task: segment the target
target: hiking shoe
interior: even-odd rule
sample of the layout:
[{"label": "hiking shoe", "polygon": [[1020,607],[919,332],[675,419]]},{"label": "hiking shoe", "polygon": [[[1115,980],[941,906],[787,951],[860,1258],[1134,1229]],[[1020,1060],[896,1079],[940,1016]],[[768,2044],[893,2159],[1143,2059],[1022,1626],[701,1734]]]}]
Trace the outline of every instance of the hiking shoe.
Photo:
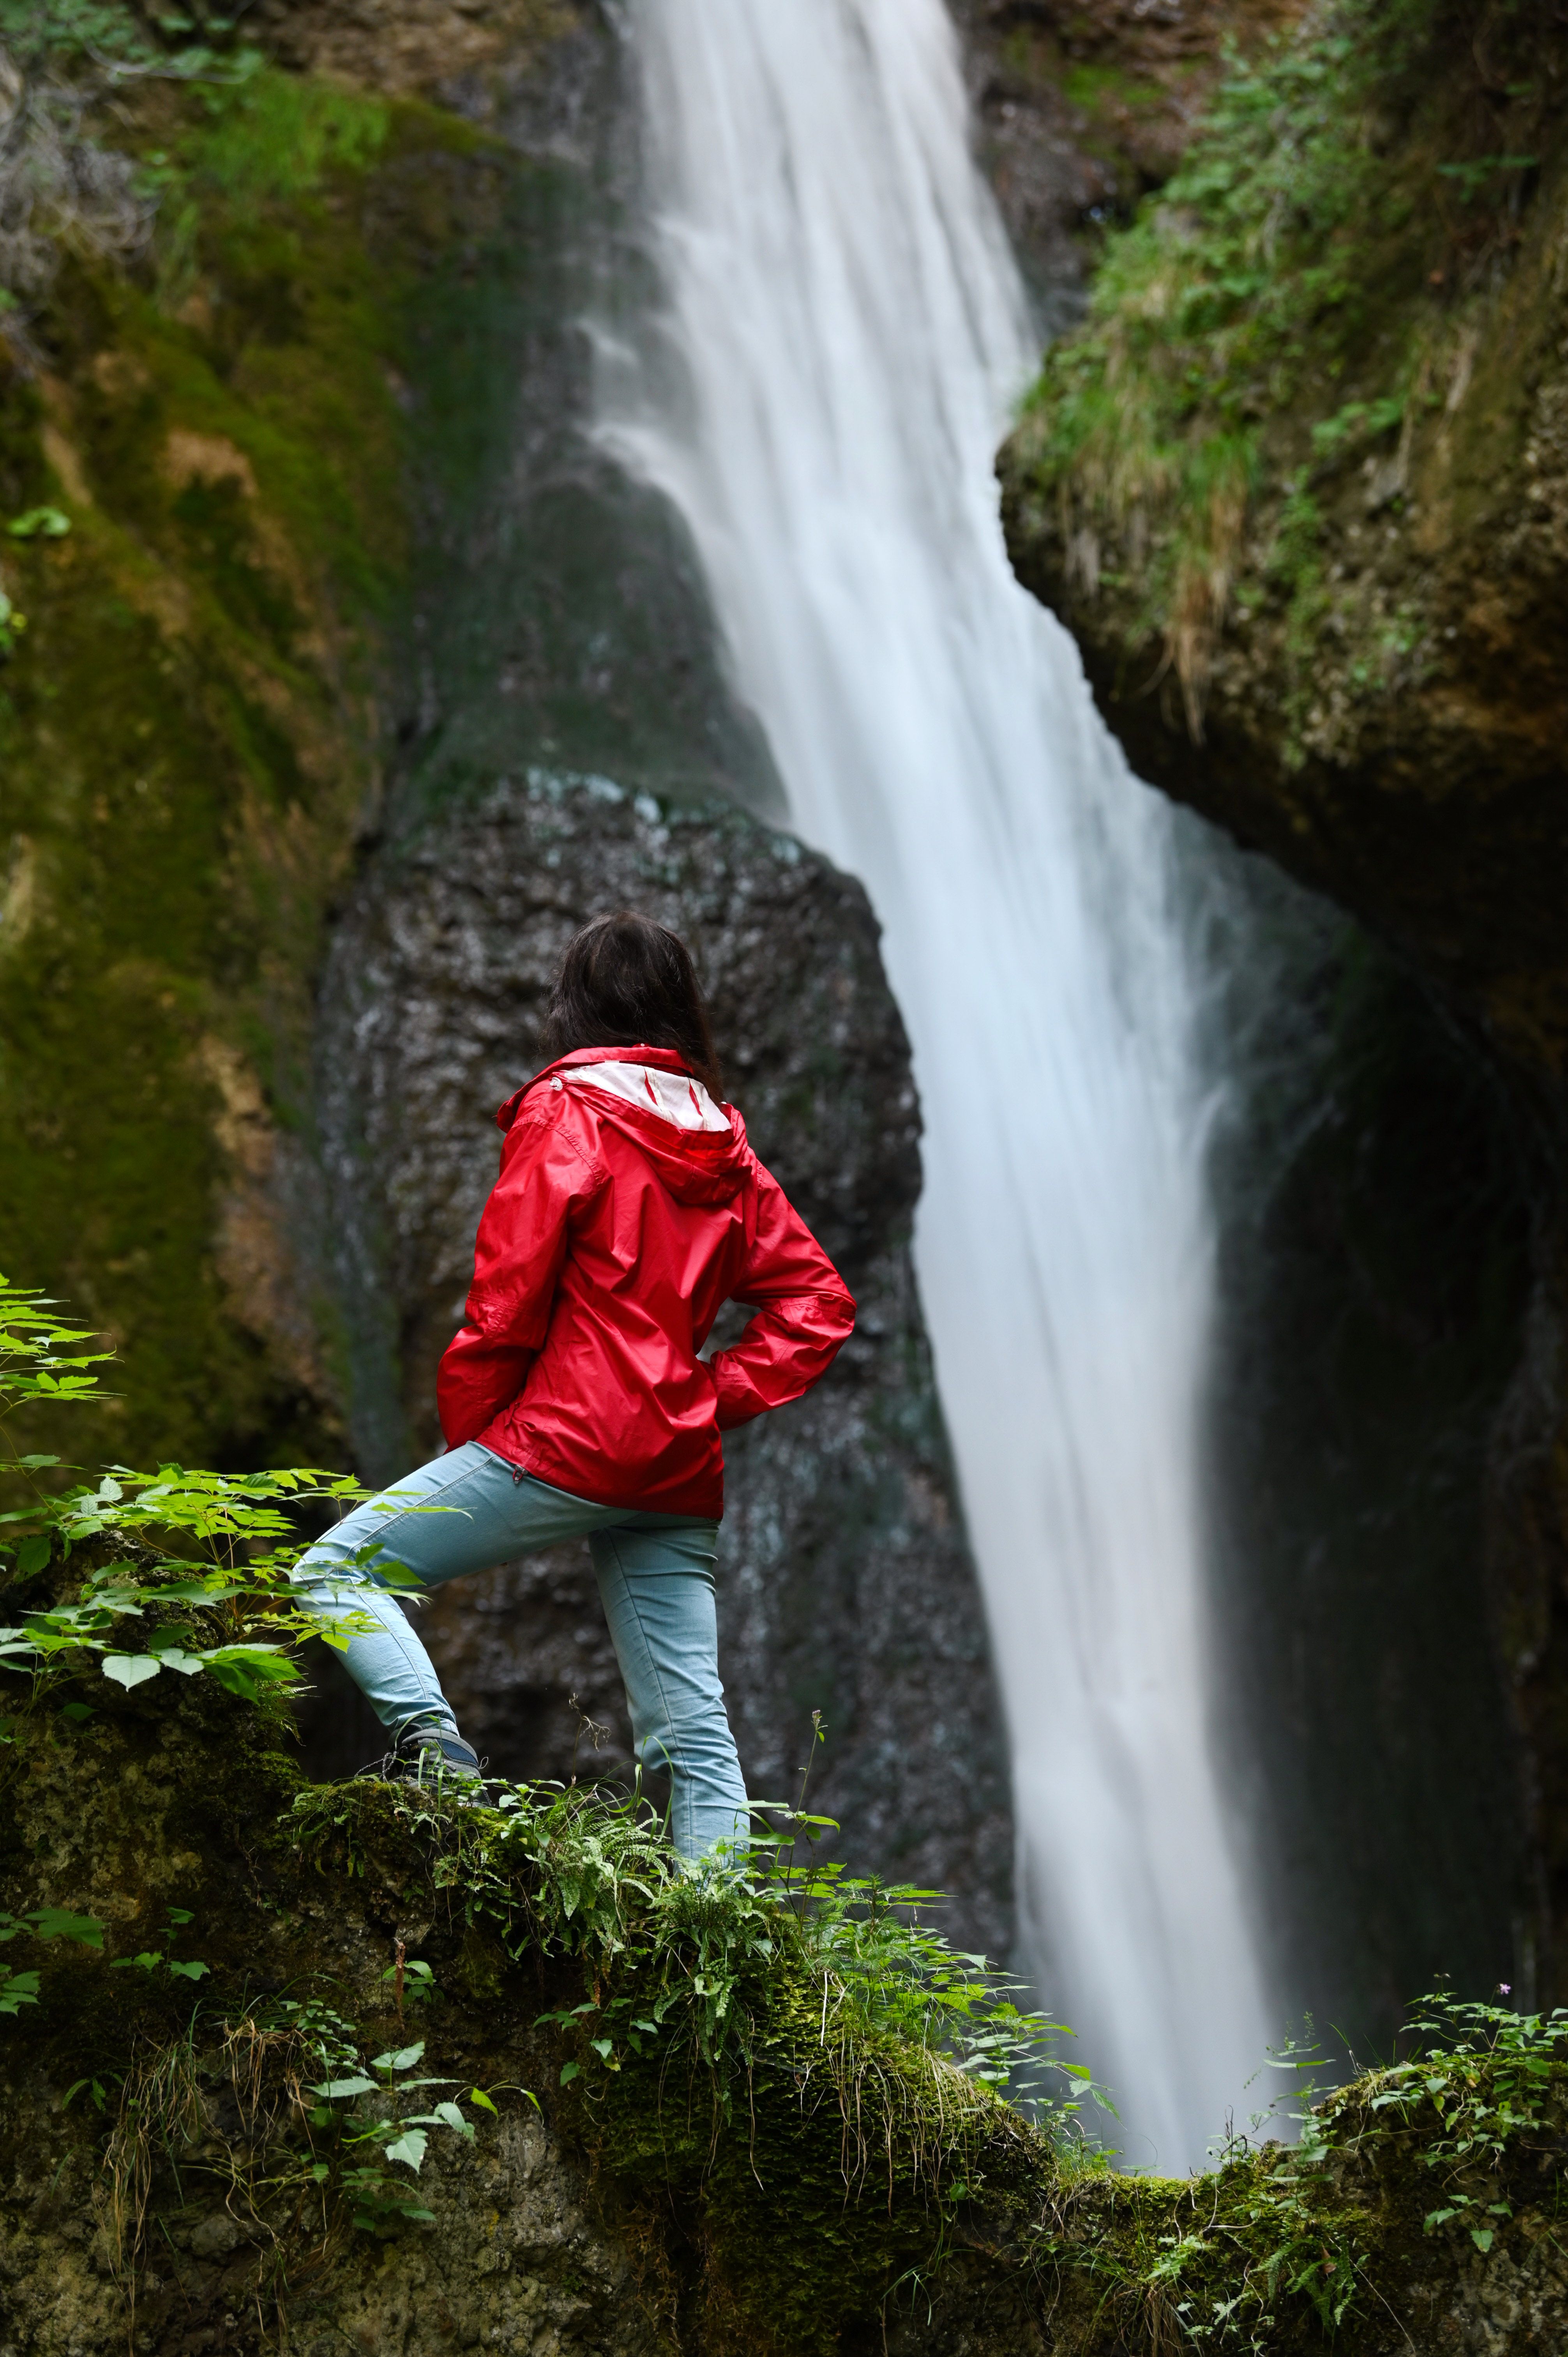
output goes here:
[{"label": "hiking shoe", "polygon": [[455,1730],[440,1722],[424,1718],[411,1720],[396,1730],[392,1749],[381,1770],[386,1776],[425,1785],[440,1785],[443,1781],[479,1784],[482,1766],[473,1747]]}]

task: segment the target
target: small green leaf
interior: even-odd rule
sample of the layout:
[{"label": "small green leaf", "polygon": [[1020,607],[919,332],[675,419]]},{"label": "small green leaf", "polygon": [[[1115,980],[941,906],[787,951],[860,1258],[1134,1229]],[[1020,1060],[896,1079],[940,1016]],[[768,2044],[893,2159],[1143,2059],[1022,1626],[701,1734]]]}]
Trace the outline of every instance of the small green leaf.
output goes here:
[{"label": "small green leaf", "polygon": [[149,1653],[134,1654],[106,1653],[101,1664],[104,1675],[129,1690],[156,1676],[159,1673],[161,1663],[157,1657]]},{"label": "small green leaf", "polygon": [[156,1657],[161,1665],[188,1677],[200,1674],[206,1665],[200,1654],[189,1652],[177,1644],[164,1644],[156,1647]]},{"label": "small green leaf", "polygon": [[171,1974],[195,1982],[209,1974],[210,1968],[206,1963],[196,1960],[183,1962],[171,1960],[168,1968]]},{"label": "small green leaf", "polygon": [[25,1538],[18,1546],[16,1559],[18,1572],[25,1577],[34,1576],[47,1567],[50,1560],[52,1549],[50,1536],[39,1534]]},{"label": "small green leaf", "polygon": [[10,536],[21,540],[36,538],[59,538],[69,533],[71,528],[70,518],[58,509],[51,506],[39,506],[27,511],[11,521],[7,528]]},{"label": "small green leaf", "polygon": [[423,2056],[425,2043],[422,2040],[403,2049],[389,2051],[372,2060],[371,2069],[401,2072],[413,2069]]},{"label": "small green leaf", "polygon": [[470,2091],[468,2101],[480,2106],[493,2115],[499,2116],[498,2109],[489,2094],[478,2087],[473,2087]]},{"label": "small green leaf", "polygon": [[296,1683],[301,1674],[278,1646],[255,1644],[219,1648],[201,1655],[202,1663],[226,1689],[246,1701],[256,1701],[270,1684]]},{"label": "small green leaf", "polygon": [[102,1921],[90,1914],[83,1915],[58,1908],[47,1907],[30,1911],[27,1919],[34,1927],[37,1936],[44,1940],[63,1938],[81,1945],[102,1950],[104,1926]]},{"label": "small green leaf", "polygon": [[40,1976],[36,1971],[8,1975],[0,1984],[0,2015],[14,2016],[22,2005],[37,2003]]},{"label": "small green leaf", "polygon": [[1471,2238],[1477,2248],[1484,2255],[1489,2253],[1495,2239],[1495,2230],[1490,2228],[1471,2230]]},{"label": "small green leaf", "polygon": [[343,2100],[374,2090],[379,2083],[367,2076],[360,2074],[309,2086],[306,2091],[329,2102]]},{"label": "small green leaf", "polygon": [[564,2063],[560,2075],[560,2084],[564,2086],[569,2083],[579,2075],[581,2066],[577,2061],[572,2060]]},{"label": "small green leaf", "polygon": [[402,2163],[416,2173],[421,2169],[427,2144],[426,2133],[421,2128],[411,2128],[403,2136],[386,2147],[386,2159]]}]

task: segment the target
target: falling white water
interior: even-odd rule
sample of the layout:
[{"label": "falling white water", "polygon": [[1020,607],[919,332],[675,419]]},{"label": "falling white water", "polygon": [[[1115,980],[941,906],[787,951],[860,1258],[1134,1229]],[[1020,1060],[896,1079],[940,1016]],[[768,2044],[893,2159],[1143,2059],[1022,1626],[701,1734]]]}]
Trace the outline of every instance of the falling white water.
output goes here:
[{"label": "falling white water", "polygon": [[740,690],[762,718],[800,832],[867,881],[913,1047],[928,1128],[917,1262],[1012,1735],[1025,1936],[1042,1996],[1079,2030],[1079,2055],[1117,2091],[1128,2158],[1177,2169],[1197,2160],[1261,2059],[1270,2026],[1211,1750],[1195,1424],[1211,1294],[1211,1243],[1201,1174],[1202,1100],[1190,1045],[1193,987],[1172,907],[1167,813],[1128,772],[1093,710],[1070,640],[1013,580],[998,525],[992,454],[1034,357],[1022,292],[999,221],[970,155],[957,46],[940,0],[628,0],[667,308],[653,345],[607,366],[600,409],[607,440],[682,510],[703,554]]}]

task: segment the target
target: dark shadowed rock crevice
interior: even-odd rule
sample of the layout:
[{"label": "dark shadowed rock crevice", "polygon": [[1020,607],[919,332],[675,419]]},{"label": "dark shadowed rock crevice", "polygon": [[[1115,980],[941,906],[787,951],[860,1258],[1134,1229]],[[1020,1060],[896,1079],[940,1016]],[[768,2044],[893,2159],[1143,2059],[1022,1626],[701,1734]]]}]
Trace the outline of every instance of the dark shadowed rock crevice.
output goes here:
[{"label": "dark shadowed rock crevice", "polygon": [[[875,926],[861,888],[795,842],[728,808],[665,808],[607,784],[535,774],[459,803],[371,863],[335,930],[318,1039],[337,1276],[356,1378],[349,1416],[360,1461],[385,1480],[439,1447],[433,1412],[435,1366],[461,1314],[478,1217],[498,1166],[494,1109],[539,1064],[538,1034],[553,965],[571,931],[603,908],[631,904],[682,932],[700,957],[729,1088],[754,1145],[843,1271],[858,1300],[857,1329],[828,1376],[806,1399],[726,1438],[726,1510],[720,1547],[721,1662],[751,1792],[775,1801],[797,1794],[818,1709],[829,1732],[812,1777],[816,1805],[842,1819],[854,1864],[952,1893],[955,1932],[997,1954],[1010,1947],[1010,1828],[1003,1730],[913,1278],[908,1240],[919,1183],[918,1117],[905,1034],[880,967]],[[629,1733],[585,1549],[570,1548],[446,1588],[422,1611],[421,1626],[465,1725],[503,1773],[629,1772]],[[326,1664],[312,1717],[312,1757],[343,1770],[376,1747],[374,1729]]]},{"label": "dark shadowed rock crevice", "polygon": [[1348,918],[1253,856],[1206,844],[1206,869],[1225,883],[1223,1089],[1211,1134],[1208,1169],[1217,1214],[1216,1315],[1204,1421],[1219,1673],[1239,1725],[1228,1772],[1253,1829],[1254,1872],[1280,2020],[1313,2019],[1358,2057],[1383,2050],[1411,1994],[1442,1975],[1475,1995],[1507,1981],[1526,2006],[1539,1992],[1527,1779],[1509,1706],[1506,1627],[1491,1567],[1501,1432],[1519,1422],[1514,1404],[1531,1289],[1531,1170],[1498,1077],[1402,963]]}]

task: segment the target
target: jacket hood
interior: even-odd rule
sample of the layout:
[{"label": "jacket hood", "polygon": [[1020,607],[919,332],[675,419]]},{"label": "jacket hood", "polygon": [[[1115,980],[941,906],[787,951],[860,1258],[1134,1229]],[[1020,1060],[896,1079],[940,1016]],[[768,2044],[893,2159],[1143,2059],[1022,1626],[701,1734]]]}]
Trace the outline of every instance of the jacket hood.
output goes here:
[{"label": "jacket hood", "polygon": [[729,1124],[726,1131],[686,1130],[650,1107],[647,1112],[606,1089],[593,1088],[592,1066],[600,1062],[634,1063],[689,1076],[689,1069],[676,1051],[644,1045],[577,1049],[545,1067],[500,1107],[495,1119],[503,1132],[510,1129],[527,1098],[537,1092],[571,1089],[601,1123],[631,1140],[653,1165],[665,1187],[678,1202],[715,1205],[732,1199],[746,1183],[750,1159],[742,1116],[727,1103],[720,1108]]}]

